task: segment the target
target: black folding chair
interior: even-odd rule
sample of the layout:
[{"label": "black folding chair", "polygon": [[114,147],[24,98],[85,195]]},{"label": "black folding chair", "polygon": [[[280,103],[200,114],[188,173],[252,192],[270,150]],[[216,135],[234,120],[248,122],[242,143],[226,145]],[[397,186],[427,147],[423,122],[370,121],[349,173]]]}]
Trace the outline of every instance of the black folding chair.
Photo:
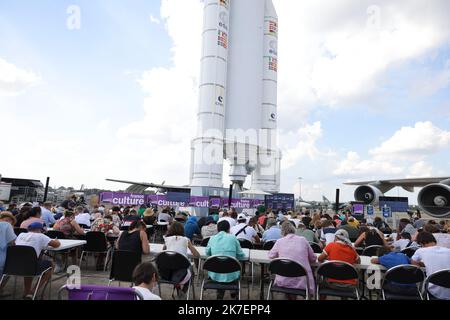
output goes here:
[{"label": "black folding chair", "polygon": [[254,250],[254,246],[252,242],[246,239],[238,239],[239,243],[240,241],[241,248],[246,249]]},{"label": "black folding chair", "polygon": [[[282,293],[292,295],[305,297],[306,301],[310,299],[310,290],[309,292],[310,285],[308,275],[306,269],[299,263],[289,259],[274,259],[269,265],[268,269],[272,276],[268,291],[267,300],[273,299],[273,292]],[[278,276],[277,275],[289,278],[293,278],[306,277],[306,290],[280,287],[274,284],[275,280],[274,276]]]},{"label": "black folding chair", "polygon": [[129,231],[130,226],[121,226],[120,229],[120,231]]},{"label": "black folding chair", "polygon": [[400,252],[403,253],[409,257],[410,258],[412,258],[415,253],[419,248],[417,247],[409,247],[404,249]]},{"label": "black folding chair", "polygon": [[210,239],[210,237],[202,239],[201,243],[200,244],[201,247],[207,247]]},{"label": "black folding chair", "polygon": [[314,253],[319,254],[321,254],[323,251],[319,244],[314,242],[309,242],[309,243],[311,247],[314,252]]},{"label": "black folding chair", "polygon": [[[158,269],[159,273],[158,287],[160,295],[162,294],[161,288],[161,284],[165,284],[172,285],[173,287],[172,297],[174,298],[174,294],[176,287],[179,283],[172,280],[171,278],[173,273],[182,270],[191,270],[191,276],[188,283],[188,289],[187,293],[186,300],[189,300],[190,292],[192,286],[193,300],[195,300],[195,293],[194,282],[193,280],[195,276],[191,263],[189,259],[183,255],[179,253],[171,251],[164,251],[159,254],[156,259],[156,265]],[[168,277],[164,277],[165,274]]]},{"label": "black folding chair", "polygon": [[64,233],[60,231],[52,230],[50,231],[45,232],[45,235],[52,239],[58,239],[63,240],[61,239],[66,239],[66,237]]},{"label": "black folding chair", "polygon": [[276,242],[276,240],[272,240],[264,242],[262,250],[267,251],[271,251],[274,246]]},{"label": "black folding chair", "polygon": [[433,285],[439,286],[445,288],[450,289],[450,269],[443,269],[445,270],[438,271],[428,276],[426,280],[425,279],[424,290],[427,300],[439,300],[438,298],[433,295],[430,291],[430,284]]},{"label": "black folding chair", "polygon": [[[35,249],[30,246],[9,246],[7,249],[7,253],[3,275],[0,281],[0,288],[5,278],[10,277],[14,277],[15,279],[14,284],[13,299],[15,298],[16,288],[16,278],[19,277],[39,278],[32,299],[35,300],[42,278],[47,272],[51,272],[52,267],[48,268],[40,273],[38,269],[38,258]],[[49,287],[49,297],[51,294],[51,287]],[[46,288],[45,286],[42,291],[44,293]],[[50,278],[48,283],[52,283]]]},{"label": "black folding chair", "polygon": [[[252,242],[246,239],[238,239],[242,249],[246,249],[253,250],[254,248],[254,246]],[[251,270],[251,275],[252,283],[253,285],[254,277],[254,266],[253,262],[250,262]],[[246,262],[242,262],[243,266],[243,271],[245,274],[245,268]]]},{"label": "black folding chair", "polygon": [[316,299],[320,299],[321,294],[322,295],[355,299],[360,301],[360,294],[358,289],[358,285],[350,286],[347,288],[332,288],[328,286],[323,284],[324,279],[347,280],[354,280],[359,281],[359,276],[357,271],[354,266],[348,263],[341,261],[330,261],[324,263],[318,267],[317,274]]},{"label": "black folding chair", "polygon": [[241,300],[241,280],[242,268],[240,262],[235,258],[227,256],[213,256],[208,258],[205,262],[203,266],[203,270],[220,274],[227,274],[236,272],[240,272],[239,278],[235,281],[231,283],[225,283],[217,282],[213,280],[208,277],[203,280],[201,287],[200,300],[203,300],[203,292],[206,290],[215,290],[234,291],[238,291],[238,299]]},{"label": "black folding chair", "polygon": [[[86,235],[86,244],[83,249],[80,259],[79,267],[81,268],[82,260],[85,254],[106,254],[104,265],[104,271],[106,271],[107,264],[111,251],[108,247],[108,242],[106,237],[103,232],[87,232]],[[88,265],[88,259],[86,259],[86,265]]]},{"label": "black folding chair", "polygon": [[361,255],[364,256],[372,257],[374,256],[378,257],[383,254],[383,250],[384,248],[383,246],[375,245],[374,246],[370,246],[365,248],[362,253]]},{"label": "black folding chair", "polygon": [[132,277],[135,267],[140,264],[142,259],[141,255],[135,252],[129,251],[125,251],[117,250],[112,253],[112,263],[110,275],[109,280],[109,287],[113,281],[119,282],[119,287],[121,282],[127,282],[132,283],[133,281]]},{"label": "black folding chair", "polygon": [[16,236],[18,236],[22,233],[28,233],[28,230],[23,228],[14,228],[14,233],[15,231]]},{"label": "black folding chair", "polygon": [[[425,278],[425,274],[419,267],[412,265],[399,265],[388,270],[384,276],[381,287],[381,293],[383,300],[423,300],[423,297],[420,291]],[[416,285],[414,286],[406,286],[404,285]]]}]

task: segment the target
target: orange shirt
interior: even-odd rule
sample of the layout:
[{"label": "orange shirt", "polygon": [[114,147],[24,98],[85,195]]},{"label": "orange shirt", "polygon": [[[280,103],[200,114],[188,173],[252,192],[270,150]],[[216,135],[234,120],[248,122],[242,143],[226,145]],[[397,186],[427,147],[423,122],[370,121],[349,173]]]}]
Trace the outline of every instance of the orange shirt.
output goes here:
[{"label": "orange shirt", "polygon": [[[358,255],[354,248],[344,244],[338,242],[334,242],[327,245],[324,250],[327,253],[329,261],[336,261],[334,260],[346,262],[352,264],[352,265],[356,263]],[[356,285],[358,280],[343,280],[329,279],[330,282],[348,283]]]}]

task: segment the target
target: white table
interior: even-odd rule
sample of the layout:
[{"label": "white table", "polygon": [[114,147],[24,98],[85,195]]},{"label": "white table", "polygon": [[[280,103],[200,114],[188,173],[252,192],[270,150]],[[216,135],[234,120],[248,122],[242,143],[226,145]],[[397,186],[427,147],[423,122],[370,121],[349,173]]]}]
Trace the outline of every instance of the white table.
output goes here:
[{"label": "white table", "polygon": [[[256,263],[265,264],[269,264],[273,260],[268,257],[269,251],[257,250],[250,250],[250,261]],[[377,257],[374,257],[360,256],[361,260],[360,264],[356,264],[354,265],[356,269],[363,270],[371,269],[373,270],[377,269],[378,270],[386,270],[383,266],[371,263],[371,259]],[[317,267],[321,264],[317,261],[314,263],[310,265],[313,267]],[[321,254],[315,254],[318,258]]]},{"label": "white table", "polygon": [[87,242],[84,240],[59,240],[60,244],[61,243],[60,247],[56,248],[49,247],[45,249],[50,252],[57,252],[66,250],[82,246],[86,244]]},{"label": "white table", "polygon": [[[150,255],[156,255],[162,252],[163,252],[163,244],[158,244],[150,243]],[[206,256],[206,248],[204,247],[195,247],[195,249],[199,252],[200,256],[200,259],[205,260],[210,256]],[[247,249],[242,249],[246,257],[241,260],[244,261],[249,261],[250,259],[251,254],[251,250]],[[192,254],[188,248],[188,257],[193,258],[195,257]]]}]

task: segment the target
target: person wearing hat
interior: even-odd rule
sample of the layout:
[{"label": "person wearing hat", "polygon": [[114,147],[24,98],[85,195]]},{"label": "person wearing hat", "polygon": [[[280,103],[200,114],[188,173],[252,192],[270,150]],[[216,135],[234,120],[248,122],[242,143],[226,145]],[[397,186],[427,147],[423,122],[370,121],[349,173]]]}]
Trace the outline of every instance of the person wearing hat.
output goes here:
[{"label": "person wearing hat", "polygon": [[[28,227],[28,233],[23,233],[18,236],[16,240],[16,245],[21,246],[28,246],[32,247],[35,251],[38,258],[39,258],[37,270],[38,274],[42,273],[49,268],[53,268],[53,264],[51,261],[45,260],[41,258],[41,254],[47,247],[58,248],[61,244],[57,239],[53,240],[47,236],[42,233],[44,226],[41,222],[32,222]],[[24,298],[28,299],[32,298],[32,292],[36,290],[36,286],[33,291],[31,290],[32,284],[32,278],[24,277]],[[53,271],[52,269],[43,276],[39,286],[38,290],[44,287],[47,282],[50,278]]]},{"label": "person wearing hat", "polygon": [[147,208],[144,212],[143,216],[143,220],[146,224],[147,225],[154,225],[156,222],[156,218],[157,220],[154,210],[151,208]]},{"label": "person wearing hat", "polygon": [[247,216],[244,214],[239,214],[237,218],[237,225],[231,228],[230,233],[234,235],[239,239],[244,239],[250,241],[254,243],[259,243],[261,242],[259,237],[255,229],[247,224]]},{"label": "person wearing hat", "polygon": [[201,230],[201,234],[203,238],[204,239],[209,238],[217,234],[218,233],[217,226],[217,225],[213,216],[208,216],[204,225]]},{"label": "person wearing hat", "polygon": [[[335,239],[334,242],[328,244],[323,251],[323,253],[318,257],[318,261],[322,263],[327,260],[330,261],[341,261],[346,262],[353,265],[360,263],[361,259],[350,241],[348,232],[342,229],[335,231],[334,235]],[[343,289],[352,288],[358,285],[357,279],[345,280],[329,279],[325,279],[323,285],[327,286],[334,289]]]}]

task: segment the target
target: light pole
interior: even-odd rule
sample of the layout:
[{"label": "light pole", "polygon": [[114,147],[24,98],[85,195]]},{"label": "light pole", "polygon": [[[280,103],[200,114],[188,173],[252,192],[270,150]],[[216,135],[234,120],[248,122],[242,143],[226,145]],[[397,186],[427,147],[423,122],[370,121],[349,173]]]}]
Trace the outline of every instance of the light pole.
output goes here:
[{"label": "light pole", "polygon": [[299,197],[301,200],[302,196],[302,182],[303,178],[301,177],[298,178],[299,182]]}]

